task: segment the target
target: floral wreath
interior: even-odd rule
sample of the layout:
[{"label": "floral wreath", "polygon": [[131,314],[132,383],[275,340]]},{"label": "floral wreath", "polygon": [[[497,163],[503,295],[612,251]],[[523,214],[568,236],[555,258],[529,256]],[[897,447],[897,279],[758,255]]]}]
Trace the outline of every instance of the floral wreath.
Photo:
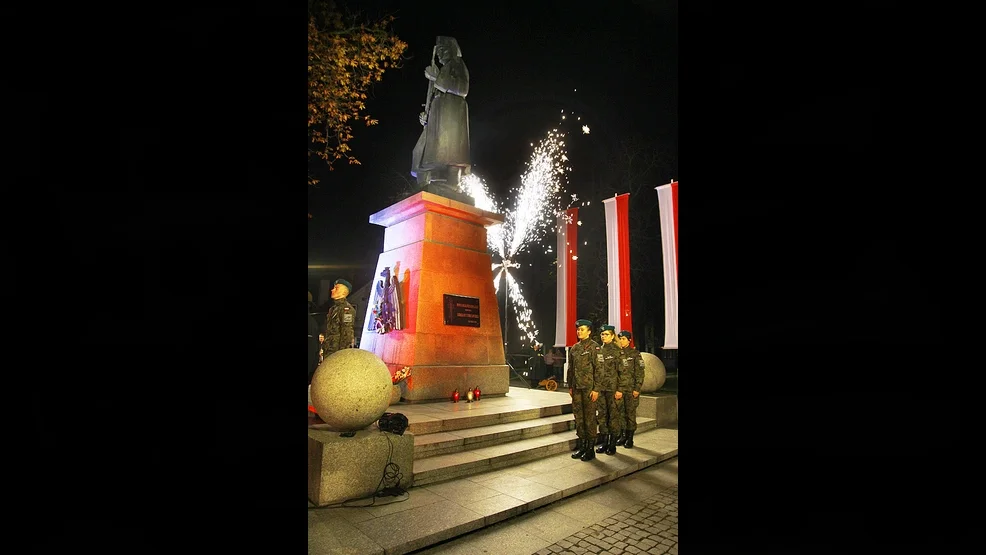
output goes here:
[{"label": "floral wreath", "polygon": [[411,370],[409,366],[404,366],[404,367],[396,371],[392,377],[392,382],[395,386],[404,380],[407,384],[407,388],[412,388],[410,372]]}]

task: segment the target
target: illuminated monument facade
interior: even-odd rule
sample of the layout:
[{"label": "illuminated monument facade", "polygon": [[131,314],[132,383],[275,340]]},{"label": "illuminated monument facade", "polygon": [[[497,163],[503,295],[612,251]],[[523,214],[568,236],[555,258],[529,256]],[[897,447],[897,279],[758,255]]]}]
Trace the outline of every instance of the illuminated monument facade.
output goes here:
[{"label": "illuminated monument facade", "polygon": [[[448,400],[454,390],[466,391],[478,386],[484,397],[506,394],[509,389],[509,368],[506,363],[486,227],[503,223],[505,217],[475,207],[472,199],[457,190],[459,178],[469,172],[468,110],[464,100],[468,89],[468,76],[456,40],[450,37],[438,37],[435,52],[442,66],[433,63],[424,72],[429,81],[425,112],[418,117],[425,129],[413,150],[412,173],[418,180],[420,191],[370,216],[369,222],[385,227],[383,251],[379,256],[375,276],[393,270],[392,283],[399,290],[388,298],[399,299],[398,325],[364,325],[359,347],[377,354],[393,374],[404,367],[411,368],[401,396],[406,402]],[[376,302],[368,306],[365,322],[374,322]]]}]

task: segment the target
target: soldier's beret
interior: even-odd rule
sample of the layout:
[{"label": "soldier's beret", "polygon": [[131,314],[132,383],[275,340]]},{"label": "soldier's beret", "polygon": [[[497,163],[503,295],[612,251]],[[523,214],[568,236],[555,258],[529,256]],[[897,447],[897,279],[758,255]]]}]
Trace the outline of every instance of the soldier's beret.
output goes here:
[{"label": "soldier's beret", "polygon": [[578,319],[580,320],[576,320],[575,325],[577,327],[583,326],[587,326],[591,327],[593,323],[589,320],[583,319]]},{"label": "soldier's beret", "polygon": [[627,339],[632,339],[632,335],[631,331],[623,330],[619,332],[618,336],[623,337]]},{"label": "soldier's beret", "polygon": [[611,325],[605,325],[601,326],[600,331],[608,331],[616,333],[615,332],[615,327]]},{"label": "soldier's beret", "polygon": [[335,280],[334,285],[341,284],[345,286],[348,290],[352,291],[352,285],[347,280],[343,279],[340,278],[340,279]]}]

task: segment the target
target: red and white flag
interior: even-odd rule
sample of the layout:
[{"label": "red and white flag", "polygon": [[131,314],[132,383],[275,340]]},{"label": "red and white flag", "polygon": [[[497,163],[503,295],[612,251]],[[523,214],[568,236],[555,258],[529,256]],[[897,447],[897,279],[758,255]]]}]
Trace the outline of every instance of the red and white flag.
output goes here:
[{"label": "red and white flag", "polygon": [[574,323],[579,318],[576,314],[577,308],[577,272],[578,208],[569,208],[558,217],[557,264],[557,294],[556,317],[556,347],[572,347],[577,341]]},{"label": "red and white flag", "polygon": [[632,319],[630,285],[630,255],[628,205],[629,193],[603,200],[605,210],[606,228],[608,283],[608,323],[616,328],[617,333],[623,330],[632,331]]},{"label": "red and white flag", "polygon": [[678,244],[678,181],[673,181],[668,184],[656,187],[659,203],[663,252],[663,258],[665,298],[665,336],[664,349],[677,349],[678,329],[677,311],[678,307],[678,266],[677,262]]}]

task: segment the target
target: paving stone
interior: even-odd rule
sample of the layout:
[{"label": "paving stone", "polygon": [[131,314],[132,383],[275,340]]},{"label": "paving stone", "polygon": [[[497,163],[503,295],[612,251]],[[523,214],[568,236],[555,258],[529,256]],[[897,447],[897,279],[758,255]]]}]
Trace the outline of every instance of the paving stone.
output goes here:
[{"label": "paving stone", "polygon": [[647,502],[629,507],[607,517],[556,543],[549,553],[564,555],[584,555],[590,553],[602,553],[616,555],[677,555],[677,488],[671,488],[649,498]]}]

